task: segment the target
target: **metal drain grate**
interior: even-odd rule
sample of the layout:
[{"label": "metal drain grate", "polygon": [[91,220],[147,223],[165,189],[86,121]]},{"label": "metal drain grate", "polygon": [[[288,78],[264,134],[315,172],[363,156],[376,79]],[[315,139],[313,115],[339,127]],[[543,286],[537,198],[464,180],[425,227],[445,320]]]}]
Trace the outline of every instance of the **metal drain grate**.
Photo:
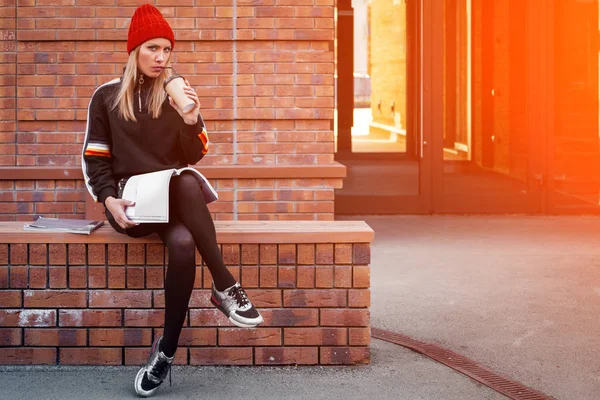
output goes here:
[{"label": "metal drain grate", "polygon": [[553,398],[527,387],[515,381],[502,377],[471,360],[465,357],[451,351],[432,344],[423,343],[401,334],[377,328],[371,328],[371,337],[399,345],[410,349],[448,366],[453,369],[492,389],[513,399],[518,400],[548,400]]}]

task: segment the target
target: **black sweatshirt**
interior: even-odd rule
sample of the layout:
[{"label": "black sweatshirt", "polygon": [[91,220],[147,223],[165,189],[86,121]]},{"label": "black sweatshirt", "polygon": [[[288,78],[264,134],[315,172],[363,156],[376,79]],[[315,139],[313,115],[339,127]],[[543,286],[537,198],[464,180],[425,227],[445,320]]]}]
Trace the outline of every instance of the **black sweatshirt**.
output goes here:
[{"label": "black sweatshirt", "polygon": [[[161,115],[157,120],[148,114],[147,98],[153,83],[152,79],[145,76],[139,97],[137,85],[134,91],[134,111],[137,122],[125,120],[119,116],[117,109],[112,110],[112,102],[121,87],[121,79],[117,79],[100,86],[92,96],[88,111],[88,117],[82,157],[82,168],[86,186],[95,201],[104,203],[105,199],[110,196],[117,197],[117,183],[120,178],[166,169],[178,168],[197,163],[208,151],[208,138],[203,120],[200,116],[196,125],[187,125],[178,113],[169,103],[168,99],[163,103]],[[139,100],[141,96],[141,113]]]}]

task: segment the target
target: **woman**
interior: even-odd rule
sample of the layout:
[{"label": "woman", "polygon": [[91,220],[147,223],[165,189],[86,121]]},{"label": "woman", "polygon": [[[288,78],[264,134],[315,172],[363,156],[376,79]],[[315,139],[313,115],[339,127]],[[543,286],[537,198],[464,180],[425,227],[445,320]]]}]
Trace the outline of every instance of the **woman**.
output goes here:
[{"label": "woman", "polygon": [[153,395],[165,378],[173,361],[179,337],[187,311],[195,277],[195,247],[199,250],[213,277],[211,301],[237,326],[253,327],[263,322],[263,318],[253,306],[243,289],[224,265],[216,239],[214,224],[201,192],[201,184],[193,174],[185,173],[172,178],[169,191],[170,219],[167,224],[148,223],[136,225],[125,216],[125,208],[133,203],[119,198],[119,191],[127,178],[133,175],[196,164],[208,150],[208,137],[200,112],[200,102],[195,91],[186,80],[185,94],[197,104],[191,112],[184,113],[163,90],[163,82],[171,74],[169,66],[175,41],[172,29],[155,6],[144,4],[135,11],[130,24],[127,45],[129,57],[123,76],[99,87],[92,96],[89,108],[82,164],[86,185],[96,201],[103,203],[109,223],[118,232],[134,237],[157,233],[168,249],[169,257],[165,288],[165,311],[164,334],[154,342],[148,363],[140,369],[135,379],[135,391],[143,397]]}]

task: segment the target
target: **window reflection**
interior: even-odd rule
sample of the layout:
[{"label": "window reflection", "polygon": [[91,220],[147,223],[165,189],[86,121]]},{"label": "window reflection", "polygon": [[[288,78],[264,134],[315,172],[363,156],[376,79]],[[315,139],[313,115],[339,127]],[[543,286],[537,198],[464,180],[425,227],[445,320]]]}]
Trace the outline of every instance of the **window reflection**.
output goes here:
[{"label": "window reflection", "polygon": [[446,192],[481,192],[485,190],[503,193],[510,191],[517,193],[526,190],[528,167],[529,133],[527,128],[526,109],[527,88],[526,81],[526,9],[521,2],[510,0],[489,1],[485,0],[445,0],[444,39],[444,132],[443,143],[445,166]]},{"label": "window reflection", "polygon": [[554,189],[551,194],[551,200],[557,208],[579,210],[600,206],[600,180],[599,101],[598,59],[599,5],[597,0],[584,2],[572,0],[560,0],[555,2],[554,17],[555,32],[554,37],[554,132],[551,138],[550,153],[552,164],[551,184]]}]

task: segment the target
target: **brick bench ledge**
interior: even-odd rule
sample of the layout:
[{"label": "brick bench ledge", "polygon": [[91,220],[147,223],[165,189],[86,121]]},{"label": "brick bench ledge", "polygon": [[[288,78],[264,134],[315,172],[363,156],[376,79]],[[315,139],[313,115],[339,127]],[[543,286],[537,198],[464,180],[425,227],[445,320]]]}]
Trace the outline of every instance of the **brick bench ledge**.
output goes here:
[{"label": "brick bench ledge", "polygon": [[[211,275],[198,254],[194,288],[176,359],[177,364],[204,365],[343,365],[364,364],[370,362],[370,243],[373,239],[373,231],[366,223],[359,221],[215,221],[219,241],[225,263],[245,288],[266,321],[259,328],[245,329],[234,327],[210,302]],[[141,365],[146,361],[153,339],[162,333],[164,314],[164,283],[168,253],[156,237],[133,239],[115,232],[108,225],[90,235],[33,233],[23,231],[24,222],[0,222],[0,364],[131,365]]]},{"label": "brick bench ledge", "polygon": [[[363,221],[215,221],[218,243],[276,243],[372,243],[374,236],[374,231]],[[155,243],[159,243],[160,239],[155,235],[136,239],[115,232],[106,220],[104,225],[90,235],[50,233],[24,231],[23,227],[26,222],[0,222],[0,243]]]}]

